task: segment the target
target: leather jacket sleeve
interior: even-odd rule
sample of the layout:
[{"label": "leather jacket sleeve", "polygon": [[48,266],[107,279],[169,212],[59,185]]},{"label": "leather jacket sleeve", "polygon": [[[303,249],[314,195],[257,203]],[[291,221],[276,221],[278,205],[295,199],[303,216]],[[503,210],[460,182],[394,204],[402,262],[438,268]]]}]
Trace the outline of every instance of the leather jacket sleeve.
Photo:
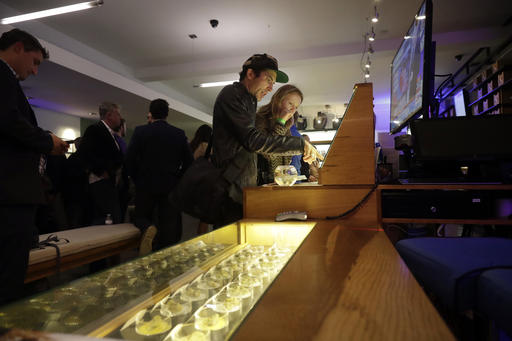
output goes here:
[{"label": "leather jacket sleeve", "polygon": [[[251,103],[241,91],[232,88],[224,94],[222,99],[216,102],[217,107],[215,111],[223,115],[219,118],[225,128],[220,134],[232,135],[242,147],[251,152],[256,152],[265,154],[286,155],[295,155],[302,154],[304,149],[304,142],[302,138],[291,136],[275,136],[265,131],[255,128],[255,103]],[[228,140],[229,136],[217,136],[215,137],[220,140]],[[237,150],[233,150],[233,157]]]},{"label": "leather jacket sleeve", "polygon": [[[53,143],[49,133],[38,127],[34,114],[20,86],[14,76],[10,75],[6,75],[9,71],[2,70],[0,85],[0,101],[1,105],[0,112],[0,119],[2,123],[0,126],[0,139],[4,145],[7,144],[13,150],[38,153],[49,153],[53,147]],[[8,67],[2,65],[3,69]]]}]

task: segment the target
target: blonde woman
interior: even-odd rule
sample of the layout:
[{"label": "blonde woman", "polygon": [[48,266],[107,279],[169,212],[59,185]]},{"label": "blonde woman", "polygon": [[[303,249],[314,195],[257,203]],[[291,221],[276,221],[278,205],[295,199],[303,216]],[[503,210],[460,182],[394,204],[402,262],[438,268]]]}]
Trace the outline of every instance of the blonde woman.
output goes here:
[{"label": "blonde woman", "polygon": [[[256,120],[255,124],[258,129],[263,130],[273,135],[287,136],[291,136],[290,127],[294,124],[293,117],[303,100],[303,94],[295,85],[287,84],[279,88],[273,96],[269,104],[265,105],[259,109],[256,115]],[[280,165],[289,165],[291,161],[292,156],[278,156],[271,154],[262,154],[258,156],[258,184],[270,183],[274,181],[273,177],[275,168]]]}]

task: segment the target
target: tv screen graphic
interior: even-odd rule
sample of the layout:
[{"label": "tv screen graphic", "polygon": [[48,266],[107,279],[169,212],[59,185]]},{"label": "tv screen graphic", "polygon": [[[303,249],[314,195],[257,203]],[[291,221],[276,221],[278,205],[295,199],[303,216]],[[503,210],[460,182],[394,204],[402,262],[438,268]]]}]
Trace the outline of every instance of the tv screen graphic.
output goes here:
[{"label": "tv screen graphic", "polygon": [[421,6],[403,40],[392,62],[391,69],[391,97],[390,120],[390,133],[397,133],[409,120],[425,106],[428,95],[428,89],[425,89],[427,83],[425,77],[431,71],[427,61],[430,57],[428,52],[431,41],[431,5],[430,0],[426,0]]}]

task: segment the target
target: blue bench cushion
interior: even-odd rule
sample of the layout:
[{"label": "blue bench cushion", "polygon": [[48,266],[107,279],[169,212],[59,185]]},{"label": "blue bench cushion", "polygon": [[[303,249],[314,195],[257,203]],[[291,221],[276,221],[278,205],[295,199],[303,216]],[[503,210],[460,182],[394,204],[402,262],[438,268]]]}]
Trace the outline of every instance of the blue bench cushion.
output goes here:
[{"label": "blue bench cushion", "polygon": [[427,290],[434,293],[446,307],[462,311],[474,308],[476,304],[476,293],[477,279],[481,272],[487,269],[512,266],[512,240],[501,238],[416,238],[402,240],[396,244],[396,248],[416,278]]},{"label": "blue bench cushion", "polygon": [[506,332],[510,336],[512,337],[512,268],[510,269],[498,269],[485,271],[479,278],[478,283],[477,308],[495,322],[498,327]]}]

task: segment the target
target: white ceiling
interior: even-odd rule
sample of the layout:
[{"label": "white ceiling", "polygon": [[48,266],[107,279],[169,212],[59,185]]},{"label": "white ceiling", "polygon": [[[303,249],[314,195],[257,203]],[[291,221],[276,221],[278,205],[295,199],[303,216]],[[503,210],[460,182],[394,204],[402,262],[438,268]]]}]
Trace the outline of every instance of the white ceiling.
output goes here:
[{"label": "white ceiling", "polygon": [[[194,84],[210,81],[237,79],[242,62],[254,53],[268,52],[278,58],[281,67],[290,77],[290,82],[302,89],[305,95],[303,106],[341,105],[349,100],[354,84],[363,81],[360,64],[363,47],[363,36],[369,29],[367,18],[373,13],[373,6],[377,4],[380,20],[375,26],[377,38],[373,45],[376,52],[372,55],[371,81],[374,85],[375,104],[385,106],[389,101],[389,65],[420,4],[420,0],[263,0],[257,1],[235,0],[104,0],[104,5],[98,8],[12,25],[26,30],[52,44],[187,105],[203,113],[211,115],[215,98],[220,88],[193,88]],[[512,0],[434,0],[434,38],[437,42],[436,74],[454,72],[479,46],[496,45],[512,33],[511,24],[503,25],[512,15]],[[102,99],[116,99],[124,106],[129,122],[141,124],[147,110],[148,97],[141,93],[132,96],[124,89],[114,89],[99,81],[51,63],[41,67],[40,75],[24,83],[28,94],[59,106],[63,112],[83,116],[95,109]],[[79,2],[71,0],[0,0],[0,18]],[[203,122],[182,114],[177,120],[185,125],[196,126]],[[210,18],[219,20],[219,25],[214,30],[209,23]],[[454,59],[456,54],[465,54],[461,62]],[[199,37],[194,41],[187,36],[193,33]],[[183,114],[193,115],[182,109]]]}]

